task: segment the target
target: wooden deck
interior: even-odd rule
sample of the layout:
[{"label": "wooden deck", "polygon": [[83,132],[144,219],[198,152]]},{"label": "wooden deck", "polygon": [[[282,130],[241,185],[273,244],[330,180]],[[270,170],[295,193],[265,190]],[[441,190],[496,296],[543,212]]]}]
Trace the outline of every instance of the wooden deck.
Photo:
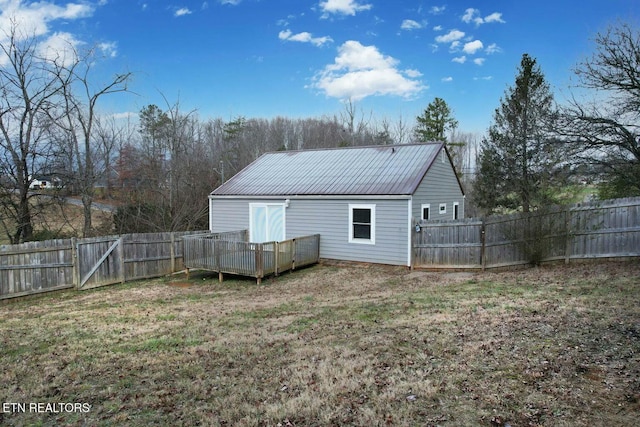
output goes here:
[{"label": "wooden deck", "polygon": [[255,277],[259,285],[263,277],[273,274],[277,275],[282,272],[318,262],[320,234],[305,236],[278,242],[252,243],[246,241],[248,234],[245,229],[237,232],[221,233],[214,233],[189,236],[184,239],[184,263],[189,275],[189,269],[204,269],[218,272],[220,281],[222,281],[224,273],[251,277]]}]

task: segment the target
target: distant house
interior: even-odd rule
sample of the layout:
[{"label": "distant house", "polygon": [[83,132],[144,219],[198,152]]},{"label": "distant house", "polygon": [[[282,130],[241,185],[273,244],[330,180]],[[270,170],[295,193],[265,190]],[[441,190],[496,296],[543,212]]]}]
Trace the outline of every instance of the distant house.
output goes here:
[{"label": "distant house", "polygon": [[250,241],[259,242],[288,239],[299,236],[320,233],[320,258],[410,266],[411,262],[411,236],[418,221],[462,218],[464,214],[464,193],[444,144],[440,143],[418,144],[275,152],[264,154],[210,194],[210,231],[215,232],[249,229]]},{"label": "distant house", "polygon": [[31,178],[31,183],[29,187],[31,190],[37,189],[47,189],[60,188],[61,184],[61,180],[55,176],[35,176]]}]

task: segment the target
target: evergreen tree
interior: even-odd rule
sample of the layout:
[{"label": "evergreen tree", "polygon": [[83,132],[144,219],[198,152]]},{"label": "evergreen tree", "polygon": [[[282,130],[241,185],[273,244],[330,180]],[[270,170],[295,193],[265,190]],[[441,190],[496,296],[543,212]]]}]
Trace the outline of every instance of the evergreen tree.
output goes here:
[{"label": "evergreen tree", "polygon": [[414,134],[417,141],[421,142],[446,141],[445,132],[454,130],[458,125],[458,121],[453,118],[451,109],[443,99],[436,97],[427,107],[424,111],[423,115],[416,117],[417,124],[414,130]]},{"label": "evergreen tree", "polygon": [[550,88],[536,60],[525,53],[522,58],[514,86],[507,89],[499,107],[495,110],[493,122],[489,129],[488,136],[482,142],[477,175],[474,187],[477,203],[485,212],[492,212],[499,209],[518,210],[527,212],[554,201],[553,185],[561,168],[558,146],[553,139],[550,130],[556,116],[553,98]]}]

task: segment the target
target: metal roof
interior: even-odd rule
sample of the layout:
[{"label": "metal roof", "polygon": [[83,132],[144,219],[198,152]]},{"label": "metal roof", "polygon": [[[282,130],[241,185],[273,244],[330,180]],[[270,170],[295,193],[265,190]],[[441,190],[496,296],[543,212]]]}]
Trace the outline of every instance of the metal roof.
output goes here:
[{"label": "metal roof", "polygon": [[281,195],[287,196],[302,195],[409,195],[414,193],[417,187],[442,148],[442,143],[376,146],[315,150],[287,151],[266,153],[212,192],[212,196],[221,195],[268,196]]}]

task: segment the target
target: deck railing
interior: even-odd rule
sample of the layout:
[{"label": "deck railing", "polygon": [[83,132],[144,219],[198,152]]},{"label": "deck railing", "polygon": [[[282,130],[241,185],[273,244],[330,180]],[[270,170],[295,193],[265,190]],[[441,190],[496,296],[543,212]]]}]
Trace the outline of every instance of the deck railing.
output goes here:
[{"label": "deck railing", "polygon": [[189,269],[204,269],[218,272],[221,282],[224,273],[253,277],[260,283],[263,277],[273,274],[277,275],[284,271],[319,262],[319,246],[320,234],[298,237],[283,241],[276,241],[260,243],[252,243],[246,241],[248,234],[246,229],[232,232],[194,235],[184,239],[184,263],[189,275]]}]

